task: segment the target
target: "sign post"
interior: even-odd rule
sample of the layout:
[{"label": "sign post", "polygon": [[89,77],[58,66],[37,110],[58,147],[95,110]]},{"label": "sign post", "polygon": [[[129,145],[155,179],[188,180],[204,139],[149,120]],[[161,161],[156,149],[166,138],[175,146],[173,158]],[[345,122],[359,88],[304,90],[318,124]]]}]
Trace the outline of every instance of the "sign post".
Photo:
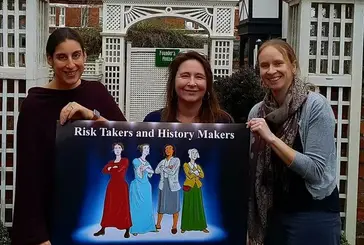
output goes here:
[{"label": "sign post", "polygon": [[181,51],[178,49],[156,49],[155,63],[156,67],[168,67],[169,65],[178,54]]}]

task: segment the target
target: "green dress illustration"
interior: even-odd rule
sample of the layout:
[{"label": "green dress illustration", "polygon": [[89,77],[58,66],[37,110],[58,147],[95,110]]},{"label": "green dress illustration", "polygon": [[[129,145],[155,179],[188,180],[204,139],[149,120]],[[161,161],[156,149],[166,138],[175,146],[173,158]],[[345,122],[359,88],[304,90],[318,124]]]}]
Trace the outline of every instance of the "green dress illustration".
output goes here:
[{"label": "green dress illustration", "polygon": [[191,149],[188,151],[190,159],[190,162],[184,163],[183,167],[186,178],[183,188],[183,202],[181,224],[181,232],[183,233],[186,231],[200,231],[208,233],[207,225],[204,207],[203,201],[202,188],[202,183],[201,181],[204,177],[204,173],[200,165],[196,164],[196,159],[200,157],[197,149]]}]

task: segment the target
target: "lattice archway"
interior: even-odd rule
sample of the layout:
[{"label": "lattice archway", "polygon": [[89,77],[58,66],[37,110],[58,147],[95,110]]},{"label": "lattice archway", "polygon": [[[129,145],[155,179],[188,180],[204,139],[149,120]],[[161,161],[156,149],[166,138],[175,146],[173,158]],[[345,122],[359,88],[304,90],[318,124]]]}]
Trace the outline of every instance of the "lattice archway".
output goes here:
[{"label": "lattice archway", "polygon": [[197,23],[206,29],[209,33],[211,42],[209,55],[211,67],[215,78],[229,75],[232,73],[233,57],[234,27],[235,9],[239,1],[237,0],[200,0],[195,2],[184,0],[179,1],[135,0],[128,1],[116,0],[104,0],[103,5],[103,56],[105,63],[105,70],[104,82],[106,86],[112,94],[123,111],[125,107],[125,70],[126,48],[125,37],[128,30],[131,26],[141,21],[152,18],[161,17],[173,17],[186,19]]},{"label": "lattice archway", "polygon": [[129,28],[136,23],[147,19],[161,17],[166,17],[166,14],[168,14],[168,17],[181,18],[195,22],[204,27],[208,31],[210,36],[212,34],[213,14],[213,9],[211,8],[191,9],[186,7],[175,9],[172,7],[143,7],[132,6],[128,7],[124,7],[127,9],[125,13],[124,24],[125,35]]}]

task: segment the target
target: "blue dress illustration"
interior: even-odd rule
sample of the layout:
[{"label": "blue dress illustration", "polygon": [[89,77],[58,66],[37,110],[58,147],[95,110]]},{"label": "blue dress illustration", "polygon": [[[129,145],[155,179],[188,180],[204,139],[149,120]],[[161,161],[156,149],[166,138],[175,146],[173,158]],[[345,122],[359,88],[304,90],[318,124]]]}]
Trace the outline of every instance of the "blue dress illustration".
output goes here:
[{"label": "blue dress illustration", "polygon": [[135,179],[131,181],[130,188],[130,207],[132,222],[132,226],[130,231],[133,235],[141,234],[151,232],[156,232],[152,201],[152,189],[149,180],[152,176],[154,172],[148,161],[146,160],[146,156],[149,155],[150,148],[148,144],[144,144],[137,147],[142,154],[139,158],[135,158],[132,163],[134,168]]}]

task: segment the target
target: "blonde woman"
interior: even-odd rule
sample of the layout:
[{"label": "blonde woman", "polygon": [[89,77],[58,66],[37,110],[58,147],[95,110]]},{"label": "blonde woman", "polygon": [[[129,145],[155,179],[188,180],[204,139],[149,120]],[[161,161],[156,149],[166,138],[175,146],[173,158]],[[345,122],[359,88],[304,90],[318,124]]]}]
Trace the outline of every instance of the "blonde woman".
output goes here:
[{"label": "blonde woman", "polygon": [[337,163],[335,139],[335,117],[331,107],[325,97],[318,93],[310,91],[310,86],[300,79],[298,75],[299,67],[298,61],[292,47],[283,40],[274,39],[263,43],[258,52],[258,61],[261,79],[267,90],[264,100],[253,107],[250,113],[247,125],[252,130],[251,147],[251,170],[253,182],[253,195],[250,199],[249,212],[249,238],[253,244],[276,245],[339,245],[341,225],[339,199],[337,184]]}]

